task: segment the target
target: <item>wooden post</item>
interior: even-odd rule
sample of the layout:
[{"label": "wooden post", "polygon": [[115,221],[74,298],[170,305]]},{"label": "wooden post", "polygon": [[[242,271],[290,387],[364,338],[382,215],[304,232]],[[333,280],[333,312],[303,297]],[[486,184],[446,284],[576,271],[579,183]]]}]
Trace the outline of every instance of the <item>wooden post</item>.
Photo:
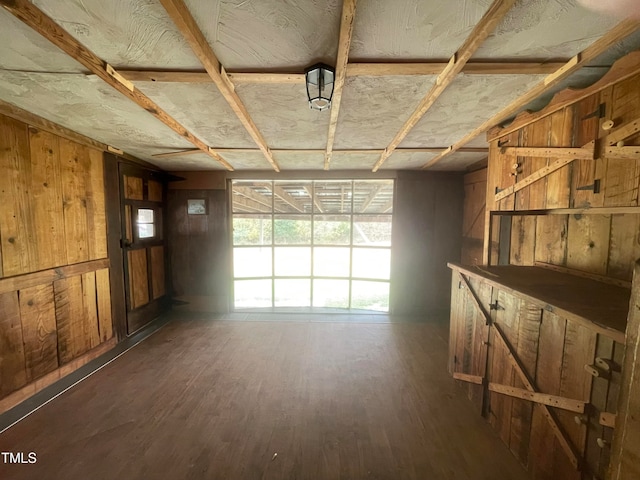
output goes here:
[{"label": "wooden post", "polygon": [[638,460],[640,456],[640,261],[635,263],[626,335],[626,347],[624,363],[622,369],[621,388],[617,415],[615,425],[610,465],[609,480],[630,480],[640,478],[640,464]]}]

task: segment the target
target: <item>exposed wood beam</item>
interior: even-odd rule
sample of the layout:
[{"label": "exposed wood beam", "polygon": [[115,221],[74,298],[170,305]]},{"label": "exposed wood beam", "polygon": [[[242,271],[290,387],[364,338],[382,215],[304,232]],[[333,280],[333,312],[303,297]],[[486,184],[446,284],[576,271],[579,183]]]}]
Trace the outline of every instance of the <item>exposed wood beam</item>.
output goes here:
[{"label": "exposed wood beam", "polygon": [[[436,75],[440,74],[449,62],[426,62],[403,63],[399,62],[389,63],[347,63],[346,77],[367,76],[387,76]],[[535,74],[548,74],[554,72],[566,62],[548,62],[530,61],[513,62],[507,61],[499,62],[469,62],[463,67],[462,72],[468,74],[512,74],[530,75]],[[212,83],[211,78],[206,71],[198,70],[145,70],[119,69],[118,71],[128,80],[134,82],[183,83]],[[305,75],[301,72],[233,72],[227,71],[227,75],[233,84],[258,83],[285,84],[305,84]]]},{"label": "exposed wood beam", "polygon": [[275,171],[279,173],[280,169],[264,139],[235,90],[225,71],[190,13],[183,0],[159,0],[180,31],[229,105]]},{"label": "exposed wood beam", "polygon": [[261,205],[267,209],[266,211],[270,212],[272,207],[272,203],[271,198],[266,198],[253,190],[249,187],[243,186],[233,186],[233,193],[251,200],[256,203]]},{"label": "exposed wood beam", "polygon": [[563,158],[582,159],[593,160],[595,156],[595,142],[591,142],[588,144],[580,148],[546,147],[502,147],[500,151],[501,155],[526,157],[549,158]]},{"label": "exposed wood beam", "polygon": [[461,139],[425,164],[422,168],[426,169],[432,167],[448,155],[458,150],[470,141],[486,131],[518,113],[523,107],[556,86],[562,81],[617,43],[640,28],[640,20],[630,18],[622,21],[612,29],[584,50],[576,55],[555,72],[551,74],[528,91],[522,95]]},{"label": "exposed wood beam", "polygon": [[357,0],[343,0],[343,4],[337,56],[335,71],[334,87],[330,115],[327,144],[325,153],[324,170],[329,170],[333,151],[333,147],[341,102],[342,93],[346,77],[347,71],[348,56],[352,37],[356,6]]},{"label": "exposed wood beam", "polygon": [[30,2],[26,0],[0,0],[0,6],[37,32],[77,61],[112,87],[147,111],[185,139],[232,171],[233,167],[216,152],[183,126],[149,98],[141,92],[110,65],[80,43],[43,12]]},{"label": "exposed wood beam", "polygon": [[292,196],[281,187],[279,186],[273,186],[273,194],[284,202],[292,207],[296,210],[301,213],[305,213],[304,206],[300,203],[298,199],[297,199]]},{"label": "exposed wood beam", "polygon": [[640,160],[640,146],[623,146],[621,147],[606,147],[603,157],[607,158],[616,158],[632,160]]},{"label": "exposed wood beam", "polygon": [[[151,155],[155,158],[168,158],[200,153],[200,149],[188,149],[177,151]],[[336,149],[332,153],[347,154],[380,154],[384,149]],[[273,153],[299,153],[303,154],[316,153],[324,153],[325,149],[279,149],[275,148],[270,150]],[[440,152],[443,147],[425,147],[423,148],[397,148],[396,151],[406,153],[423,153]],[[221,153],[250,153],[261,152],[256,148],[223,148],[214,147],[215,151]],[[463,153],[488,153],[488,148],[478,148],[471,147],[458,150]]]},{"label": "exposed wood beam", "polygon": [[[414,63],[349,63],[347,67],[347,76],[397,76],[420,75],[439,75],[447,66],[449,62],[416,62]],[[462,68],[462,72],[469,74],[543,74],[555,72],[564,62],[525,62],[469,62]]]},{"label": "exposed wood beam", "polygon": [[451,58],[447,66],[438,76],[433,86],[421,101],[418,106],[383,152],[373,168],[373,172],[377,171],[441,95],[454,80],[474,53],[497,26],[514,4],[516,0],[494,0],[491,6],[456,53]]}]

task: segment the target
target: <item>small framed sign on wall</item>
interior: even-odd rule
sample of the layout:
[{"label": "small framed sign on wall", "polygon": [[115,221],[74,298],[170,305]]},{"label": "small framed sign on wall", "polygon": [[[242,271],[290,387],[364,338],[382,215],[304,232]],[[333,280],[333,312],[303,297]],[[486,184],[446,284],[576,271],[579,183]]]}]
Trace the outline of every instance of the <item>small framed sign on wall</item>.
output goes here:
[{"label": "small framed sign on wall", "polygon": [[207,215],[207,203],[205,199],[187,199],[187,210],[188,214],[193,215]]}]

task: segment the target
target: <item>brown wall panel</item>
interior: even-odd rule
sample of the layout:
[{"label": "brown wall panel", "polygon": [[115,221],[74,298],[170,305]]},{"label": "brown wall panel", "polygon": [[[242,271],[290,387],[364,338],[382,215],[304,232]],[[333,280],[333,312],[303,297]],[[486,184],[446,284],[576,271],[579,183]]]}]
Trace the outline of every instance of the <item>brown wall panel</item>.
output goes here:
[{"label": "brown wall panel", "polygon": [[68,278],[59,280],[53,283],[55,298],[56,317],[58,336],[58,355],[60,365],[65,364],[89,350],[91,341],[85,333],[84,323],[84,308],[82,282],[82,276],[78,275]]},{"label": "brown wall panel", "polygon": [[19,292],[21,320],[22,324],[27,376],[28,382],[30,382],[56,369],[59,365],[57,351],[57,335],[55,314],[54,293],[52,285],[43,285],[22,290]]},{"label": "brown wall panel", "polygon": [[2,360],[0,363],[0,398],[23,386],[27,383],[26,362],[24,349],[22,328],[20,318],[20,312],[18,296],[18,292],[11,292],[0,294],[0,349]]},{"label": "brown wall panel", "polygon": [[426,172],[399,172],[396,182],[392,244],[390,311],[395,314],[421,315],[425,313],[448,309],[450,298],[449,278],[451,274],[446,265],[448,261],[459,261],[461,249],[461,233],[464,190],[462,175],[438,174]]},{"label": "brown wall panel", "polygon": [[156,299],[162,296],[166,293],[165,282],[165,266],[164,247],[162,246],[150,247],[151,266],[152,278],[151,277],[152,289],[152,298]]},{"label": "brown wall panel", "polygon": [[98,321],[99,325],[100,341],[104,342],[113,337],[113,329],[110,286],[109,269],[103,269],[95,271],[96,279],[97,307],[98,311]]},{"label": "brown wall panel", "polygon": [[148,271],[147,262],[146,249],[139,249],[137,250],[129,250],[128,255],[130,283],[130,292],[131,310],[140,307],[149,302]]},{"label": "brown wall panel", "polygon": [[[227,192],[223,190],[201,190],[175,189],[172,182],[168,195],[168,249],[171,268],[171,280],[172,296],[188,303],[174,308],[183,310],[224,312],[228,310],[230,284],[231,280],[227,203]],[[205,198],[208,206],[207,215],[187,215],[187,200],[192,198]]]}]

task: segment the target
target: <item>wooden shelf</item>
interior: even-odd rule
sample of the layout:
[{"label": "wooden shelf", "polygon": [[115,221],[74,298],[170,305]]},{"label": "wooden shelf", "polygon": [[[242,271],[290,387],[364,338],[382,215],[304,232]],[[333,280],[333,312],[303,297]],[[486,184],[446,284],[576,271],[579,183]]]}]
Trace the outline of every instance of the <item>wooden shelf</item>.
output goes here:
[{"label": "wooden shelf", "polygon": [[630,289],[535,266],[465,266],[449,262],[449,268],[470,277],[480,279],[486,283],[524,298],[544,309],[573,320],[590,329],[607,336],[619,342],[624,343],[630,296]]}]

